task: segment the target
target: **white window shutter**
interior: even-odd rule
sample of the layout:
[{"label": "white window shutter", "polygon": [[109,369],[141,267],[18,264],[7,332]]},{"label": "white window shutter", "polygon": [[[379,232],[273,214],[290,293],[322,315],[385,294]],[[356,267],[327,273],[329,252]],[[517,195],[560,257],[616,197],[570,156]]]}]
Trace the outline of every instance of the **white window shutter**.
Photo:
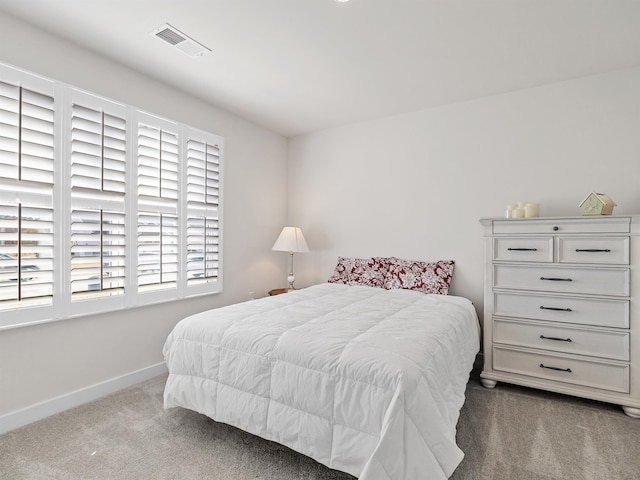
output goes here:
[{"label": "white window shutter", "polygon": [[187,142],[187,232],[187,285],[194,285],[218,281],[219,277],[220,252],[219,235],[219,195],[220,149],[219,145],[202,140],[193,135]]},{"label": "white window shutter", "polygon": [[54,238],[52,197],[54,174],[54,100],[52,94],[53,86],[48,83],[42,91],[19,82],[11,83],[0,81],[0,309],[51,304],[53,293],[53,258]]},{"label": "white window shutter", "polygon": [[187,202],[191,205],[205,205],[217,208],[219,201],[219,146],[209,144],[203,141],[195,140],[190,138],[187,143]]},{"label": "white window shutter", "polygon": [[75,103],[72,106],[71,133],[71,183],[72,189],[89,189],[95,191],[109,192],[124,195],[125,189],[125,160],[126,138],[126,122],[124,118]]},{"label": "white window shutter", "polygon": [[137,185],[138,189],[137,242],[137,279],[138,291],[142,293],[177,288],[180,257],[180,238],[178,214],[180,180],[179,175],[180,151],[180,141],[176,125],[151,116],[143,116],[138,124],[137,143]]},{"label": "white window shutter", "polygon": [[53,289],[53,212],[52,208],[0,205],[0,301],[8,302],[3,307],[12,305],[16,302],[23,302],[32,305],[46,303],[50,303]]},{"label": "white window shutter", "polygon": [[125,280],[125,229],[124,214],[120,212],[109,212],[101,210],[78,210],[71,211],[71,289],[74,300],[124,294]]},{"label": "white window shutter", "polygon": [[146,213],[139,213],[138,218],[138,285],[141,291],[157,290],[161,288],[176,287],[178,278],[179,252],[179,233],[177,216],[173,215]]},{"label": "white window shutter", "polygon": [[30,90],[22,87],[0,82],[0,176],[7,178],[53,184],[53,130],[54,102],[53,97]]},{"label": "white window shutter", "polygon": [[71,255],[70,278],[72,301],[125,295],[126,216],[125,212],[127,128],[126,108],[74,90],[71,106],[70,131],[70,151],[71,203],[70,226]]},{"label": "white window shutter", "polygon": [[138,196],[143,197],[154,197],[178,201],[178,170],[179,148],[177,134],[155,127],[139,123],[138,130]]},{"label": "white window shutter", "polygon": [[219,227],[218,220],[212,217],[202,216],[197,217],[189,216],[187,220],[187,279],[188,285],[194,285],[218,280],[219,274]]},{"label": "white window shutter", "polygon": [[9,326],[99,312],[221,291],[222,279],[220,196],[221,192],[221,137],[142,112],[136,109],[0,63],[0,328]]}]

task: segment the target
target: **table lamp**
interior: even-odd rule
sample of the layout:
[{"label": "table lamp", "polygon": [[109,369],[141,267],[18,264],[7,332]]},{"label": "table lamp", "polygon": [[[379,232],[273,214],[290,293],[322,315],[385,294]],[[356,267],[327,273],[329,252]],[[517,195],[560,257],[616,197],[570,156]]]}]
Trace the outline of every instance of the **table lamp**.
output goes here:
[{"label": "table lamp", "polygon": [[309,250],[304,237],[302,231],[299,227],[284,227],[272,248],[275,251],[280,251],[289,252],[290,256],[290,272],[288,278],[288,291],[294,290],[294,283],[295,279],[294,274],[294,270],[293,253],[307,253]]}]

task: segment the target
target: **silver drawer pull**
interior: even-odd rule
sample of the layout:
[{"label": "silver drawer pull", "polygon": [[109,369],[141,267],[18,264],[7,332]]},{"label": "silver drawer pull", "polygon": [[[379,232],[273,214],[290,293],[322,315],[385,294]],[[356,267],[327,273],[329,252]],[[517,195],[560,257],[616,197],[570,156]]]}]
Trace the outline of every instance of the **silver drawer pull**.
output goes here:
[{"label": "silver drawer pull", "polygon": [[573,280],[570,278],[563,278],[545,277],[540,277],[540,280],[557,281],[565,281],[570,282]]},{"label": "silver drawer pull", "polygon": [[570,373],[573,371],[569,368],[563,369],[561,368],[549,366],[545,366],[545,365],[541,363],[540,366],[540,368],[544,368],[553,370],[558,371],[568,372]]},{"label": "silver drawer pull", "polygon": [[569,338],[550,337],[542,335],[540,335],[541,340],[542,339],[546,339],[550,340],[567,342],[571,342],[573,341]]},{"label": "silver drawer pull", "polygon": [[511,248],[511,247],[506,250],[510,251],[537,251],[537,248]]},{"label": "silver drawer pull", "polygon": [[551,307],[540,306],[539,308],[545,310],[562,311],[569,312],[573,311],[569,308],[565,308]]},{"label": "silver drawer pull", "polygon": [[587,252],[594,253],[603,252],[608,253],[612,251],[609,249],[577,249],[574,251],[579,252]]}]

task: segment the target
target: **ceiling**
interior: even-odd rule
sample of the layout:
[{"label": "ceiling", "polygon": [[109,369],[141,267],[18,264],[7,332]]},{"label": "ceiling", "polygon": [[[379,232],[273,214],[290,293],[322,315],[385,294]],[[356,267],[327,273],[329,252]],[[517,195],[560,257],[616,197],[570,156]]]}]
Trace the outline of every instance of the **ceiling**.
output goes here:
[{"label": "ceiling", "polygon": [[[345,3],[325,0],[0,0],[0,12],[24,20],[41,28],[281,134],[291,136],[350,123],[439,106],[608,71],[640,65],[640,0],[351,0]],[[193,59],[148,33],[167,22],[212,50],[205,56]]]}]

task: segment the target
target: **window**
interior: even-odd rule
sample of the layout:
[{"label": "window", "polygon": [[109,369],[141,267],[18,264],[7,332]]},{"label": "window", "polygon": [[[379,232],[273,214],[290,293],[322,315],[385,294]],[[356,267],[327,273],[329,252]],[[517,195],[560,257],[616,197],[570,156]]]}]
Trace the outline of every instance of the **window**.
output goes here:
[{"label": "window", "polygon": [[121,295],[125,293],[125,240],[126,236],[125,225],[125,216],[123,212],[117,212],[101,210],[83,210],[75,208],[71,210],[71,286],[72,300],[79,300],[104,296]]},{"label": "window", "polygon": [[126,108],[99,98],[72,90],[69,141],[70,178],[71,186],[70,212],[71,278],[71,302],[94,298],[124,295],[126,284],[125,272],[126,262],[126,221],[125,206],[127,147],[126,137],[127,133]]},{"label": "window", "polygon": [[177,216],[164,214],[140,213],[138,217],[138,245],[137,284],[140,291],[150,291],[167,288],[172,288],[176,286],[178,279],[179,251],[178,222]]},{"label": "window", "polygon": [[178,215],[179,172],[180,160],[180,138],[177,125],[147,116],[138,123],[137,151],[138,218],[137,223],[137,285],[140,292],[150,292],[176,287],[179,279],[180,251],[180,243]]},{"label": "window", "polygon": [[14,305],[21,302],[25,305],[31,305],[50,304],[52,299],[53,273],[52,261],[53,257],[53,213],[51,208],[31,207],[19,203],[15,205],[0,205],[0,301],[9,305]]},{"label": "window", "polygon": [[219,186],[219,147],[189,138],[187,142],[187,234],[188,238],[187,245],[188,256],[187,263],[188,280],[189,284],[198,284],[218,278],[219,231],[218,214]]},{"label": "window", "polygon": [[0,64],[0,326],[63,318],[73,315],[99,312],[222,291],[221,259],[220,176],[222,141],[220,137]]},{"label": "window", "polygon": [[19,82],[14,72],[8,72],[12,74],[0,76],[0,305],[14,306],[18,304],[28,306],[51,305],[53,292],[53,221],[54,137],[54,108],[53,87],[51,83],[35,78]]}]

